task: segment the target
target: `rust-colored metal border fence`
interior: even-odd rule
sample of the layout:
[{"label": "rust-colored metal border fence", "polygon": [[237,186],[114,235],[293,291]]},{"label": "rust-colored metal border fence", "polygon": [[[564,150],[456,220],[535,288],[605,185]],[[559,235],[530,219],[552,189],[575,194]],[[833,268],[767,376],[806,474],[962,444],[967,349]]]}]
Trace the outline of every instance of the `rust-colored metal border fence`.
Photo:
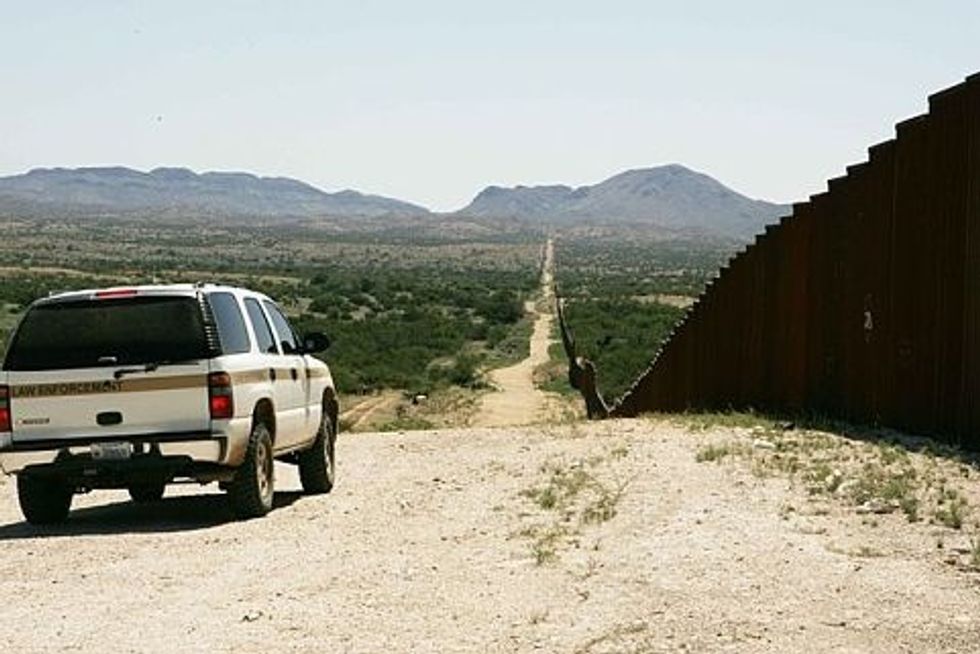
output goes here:
[{"label": "rust-colored metal border fence", "polygon": [[652,365],[612,408],[611,415],[628,416],[647,411],[698,408],[747,408],[793,412],[806,411],[935,435],[980,450],[980,74],[929,98],[929,113],[898,124],[896,139],[871,147],[868,162],[849,167],[846,176],[829,181],[828,190],[794,206],[793,214],[773,225],[733,259],[712,282],[657,355]]}]

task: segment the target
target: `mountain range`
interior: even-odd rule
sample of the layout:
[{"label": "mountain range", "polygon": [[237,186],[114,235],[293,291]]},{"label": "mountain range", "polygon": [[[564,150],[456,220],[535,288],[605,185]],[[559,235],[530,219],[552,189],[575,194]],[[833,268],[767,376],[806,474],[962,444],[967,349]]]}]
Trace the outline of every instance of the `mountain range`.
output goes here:
[{"label": "mountain range", "polygon": [[[422,218],[433,214],[427,208],[400,200],[348,190],[328,193],[303,182],[285,177],[263,177],[241,172],[207,172],[199,174],[185,168],[157,168],[147,173],[122,167],[93,168],[41,168],[19,175],[0,177],[0,215],[81,216],[127,216],[161,218],[254,218],[270,220],[334,218]],[[563,185],[501,187],[487,186],[465,207],[440,218],[507,219],[557,226],[587,224],[612,225],[627,224],[679,235],[700,234],[741,238],[750,236],[786,212],[788,207],[743,196],[705,174],[675,164],[623,172],[597,184],[575,188]]]},{"label": "mountain range", "polygon": [[403,216],[429,213],[427,209],[405,202],[349,190],[327,193],[301,181],[282,177],[262,177],[242,172],[209,172],[198,174],[185,168],[158,168],[146,173],[122,167],[34,169],[25,174],[0,178],[0,211],[10,205],[35,208],[43,212],[57,213],[61,211],[101,213],[114,215],[138,213],[172,215],[186,214],[275,218],[300,218],[324,215],[375,216]]}]

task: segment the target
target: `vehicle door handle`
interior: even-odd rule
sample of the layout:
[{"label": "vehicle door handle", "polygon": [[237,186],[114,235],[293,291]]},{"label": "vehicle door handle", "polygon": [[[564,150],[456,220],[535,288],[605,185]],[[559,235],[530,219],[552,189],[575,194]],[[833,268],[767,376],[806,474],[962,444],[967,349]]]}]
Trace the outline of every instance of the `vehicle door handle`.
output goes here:
[{"label": "vehicle door handle", "polygon": [[296,368],[292,368],[291,371],[291,375],[293,380],[296,381],[298,378],[298,373]]},{"label": "vehicle door handle", "polygon": [[273,368],[269,368],[269,373],[270,381],[275,382],[276,380],[276,370]]}]

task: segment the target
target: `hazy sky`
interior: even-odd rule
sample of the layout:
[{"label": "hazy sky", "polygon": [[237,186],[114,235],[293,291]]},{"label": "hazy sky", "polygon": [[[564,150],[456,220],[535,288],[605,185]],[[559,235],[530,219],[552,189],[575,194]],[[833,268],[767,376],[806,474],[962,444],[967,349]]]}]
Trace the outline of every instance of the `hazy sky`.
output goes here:
[{"label": "hazy sky", "polygon": [[926,110],[926,96],[980,69],[980,1],[843,1],[639,2],[550,0],[438,1],[100,1],[0,2],[0,174],[15,174],[37,166],[125,165],[142,169],[163,165],[297,177],[330,191],[348,187],[397,197],[442,210],[460,208],[485,184],[594,183],[624,169],[676,162],[708,173],[747,195],[780,201],[801,200],[865,155],[866,146],[891,137],[894,122]]}]

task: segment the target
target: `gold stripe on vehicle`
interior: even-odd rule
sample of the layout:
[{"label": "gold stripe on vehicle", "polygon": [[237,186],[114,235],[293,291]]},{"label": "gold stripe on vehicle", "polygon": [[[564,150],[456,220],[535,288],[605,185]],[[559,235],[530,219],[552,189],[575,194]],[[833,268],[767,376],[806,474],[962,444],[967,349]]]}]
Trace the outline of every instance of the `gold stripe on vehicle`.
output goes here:
[{"label": "gold stripe on vehicle", "polygon": [[122,381],[122,392],[152,391],[161,390],[174,390],[192,388],[207,388],[207,379],[206,375],[186,375],[184,376],[162,377],[155,377],[135,379],[126,379]]},{"label": "gold stripe on vehicle", "polygon": [[246,370],[229,372],[232,378],[232,383],[236,384],[259,383],[264,382],[269,380],[269,369],[264,368],[260,369]]},{"label": "gold stripe on vehicle", "polygon": [[[63,397],[104,394],[205,388],[207,384],[207,377],[203,375],[184,375],[182,376],[136,378],[117,380],[102,380],[13,385],[11,388],[12,398],[34,398]],[[266,382],[270,380],[270,371],[274,369],[277,381],[292,381],[292,368],[261,368],[249,370],[230,372],[233,383],[241,384]],[[326,371],[319,369],[307,370],[309,377],[326,377]]]},{"label": "gold stripe on vehicle", "polygon": [[301,374],[299,368],[261,368],[259,369],[245,370],[229,372],[232,378],[233,384],[237,384],[258,383],[270,381],[292,381],[294,369],[298,376]]},{"label": "gold stripe on vehicle", "polygon": [[59,397],[168,390],[175,390],[207,387],[207,378],[203,375],[185,375],[183,376],[159,377],[136,379],[66,382],[15,385],[11,387],[12,397],[17,398],[36,398]]}]

